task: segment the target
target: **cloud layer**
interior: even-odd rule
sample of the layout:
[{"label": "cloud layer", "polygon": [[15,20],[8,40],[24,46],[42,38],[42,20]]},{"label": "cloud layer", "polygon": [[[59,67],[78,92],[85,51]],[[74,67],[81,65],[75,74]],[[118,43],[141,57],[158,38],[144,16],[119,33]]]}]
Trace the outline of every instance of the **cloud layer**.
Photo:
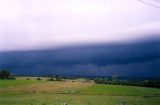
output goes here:
[{"label": "cloud layer", "polygon": [[32,51],[27,51],[5,52],[1,52],[0,55],[0,69],[6,69],[11,71],[12,73],[22,75],[49,75],[53,74],[70,75],[77,75],[104,76],[108,76],[117,75],[131,77],[159,77],[160,73],[160,40],[155,40],[145,41],[136,43],[114,44],[101,44],[70,47],[66,48],[56,49],[56,50],[51,48],[49,49],[38,50]]},{"label": "cloud layer", "polygon": [[[4,1],[0,1],[0,51],[9,50],[20,50],[37,49],[52,46],[56,47],[75,44],[90,43],[113,42],[125,41],[131,39],[135,39],[141,37],[145,37],[146,33],[158,33],[160,28],[160,14],[159,9],[142,3],[137,0],[84,0],[51,0],[6,0]],[[145,35],[141,34],[134,34],[137,33],[145,33]]]}]

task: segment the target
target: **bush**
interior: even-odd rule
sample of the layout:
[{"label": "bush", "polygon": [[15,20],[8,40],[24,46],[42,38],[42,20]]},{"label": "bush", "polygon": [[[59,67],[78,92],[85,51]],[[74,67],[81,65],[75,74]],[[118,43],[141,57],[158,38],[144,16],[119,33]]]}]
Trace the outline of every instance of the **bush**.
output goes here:
[{"label": "bush", "polygon": [[55,81],[54,78],[53,79],[52,77],[47,80],[49,81]]},{"label": "bush", "polygon": [[100,84],[104,84],[105,83],[105,79],[101,78],[97,78],[93,81],[95,81],[95,83]]},{"label": "bush", "polygon": [[29,78],[26,78],[26,80],[29,80]]},{"label": "bush", "polygon": [[39,78],[38,76],[37,80],[41,80],[40,76]]}]

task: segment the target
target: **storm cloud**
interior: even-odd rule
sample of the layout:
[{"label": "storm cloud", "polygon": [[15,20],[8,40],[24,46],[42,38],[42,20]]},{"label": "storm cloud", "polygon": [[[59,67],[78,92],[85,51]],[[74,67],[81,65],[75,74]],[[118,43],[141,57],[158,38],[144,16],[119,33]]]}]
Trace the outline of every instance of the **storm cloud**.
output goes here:
[{"label": "storm cloud", "polygon": [[0,64],[1,62],[0,68],[2,69],[6,69],[10,70],[14,73],[16,74],[31,75],[45,75],[49,74],[78,75],[107,76],[110,76],[116,74],[117,74],[121,76],[140,77],[138,76],[145,77],[158,77],[160,74],[160,43],[159,39],[154,39],[156,40],[147,40],[139,42],[134,43],[114,44],[102,44],[90,45],[78,46],[68,47],[56,49],[52,49],[52,48],[40,50],[28,51],[1,52],[0,55]]}]

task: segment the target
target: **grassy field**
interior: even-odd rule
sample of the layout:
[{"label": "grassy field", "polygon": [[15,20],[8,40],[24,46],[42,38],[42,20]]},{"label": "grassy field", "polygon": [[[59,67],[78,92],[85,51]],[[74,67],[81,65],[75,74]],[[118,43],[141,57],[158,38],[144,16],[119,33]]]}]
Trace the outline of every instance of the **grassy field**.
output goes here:
[{"label": "grassy field", "polygon": [[88,88],[82,90],[81,93],[88,94],[101,94],[106,95],[104,94],[111,95],[116,95],[131,96],[138,96],[153,95],[160,95],[160,89],[150,88],[141,87],[131,86],[125,86],[113,85],[97,84],[95,85],[94,85]]},{"label": "grassy field", "polygon": [[37,82],[36,80],[0,80],[0,88],[11,87],[25,85],[34,83],[38,83]]},{"label": "grassy field", "polygon": [[92,82],[85,82],[85,80],[81,79],[76,80],[56,81],[47,81],[46,82],[47,78],[42,78],[42,80],[38,81],[34,78],[30,78],[29,80],[26,80],[26,76],[25,78],[18,78],[15,80],[0,80],[0,105],[63,105],[61,104],[66,103],[69,105],[120,105],[121,101],[125,101],[127,105],[160,105],[160,89],[151,88],[139,87],[131,86],[109,85],[104,85],[96,84]]}]

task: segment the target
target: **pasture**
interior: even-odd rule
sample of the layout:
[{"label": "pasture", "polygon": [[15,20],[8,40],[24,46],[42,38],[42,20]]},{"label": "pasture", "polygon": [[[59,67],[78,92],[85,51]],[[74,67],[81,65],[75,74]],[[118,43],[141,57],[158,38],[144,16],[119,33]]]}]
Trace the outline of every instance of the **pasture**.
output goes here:
[{"label": "pasture", "polygon": [[125,101],[126,105],[160,105],[160,89],[142,87],[130,86],[110,85],[96,84],[92,81],[86,82],[85,79],[70,80],[60,81],[47,81],[47,78],[40,78],[43,80],[36,80],[36,77],[29,77],[28,76],[29,80],[26,80],[27,77],[19,77],[15,80],[0,80],[0,105],[63,105],[61,104],[66,103],[69,105],[120,105],[121,101]]}]

